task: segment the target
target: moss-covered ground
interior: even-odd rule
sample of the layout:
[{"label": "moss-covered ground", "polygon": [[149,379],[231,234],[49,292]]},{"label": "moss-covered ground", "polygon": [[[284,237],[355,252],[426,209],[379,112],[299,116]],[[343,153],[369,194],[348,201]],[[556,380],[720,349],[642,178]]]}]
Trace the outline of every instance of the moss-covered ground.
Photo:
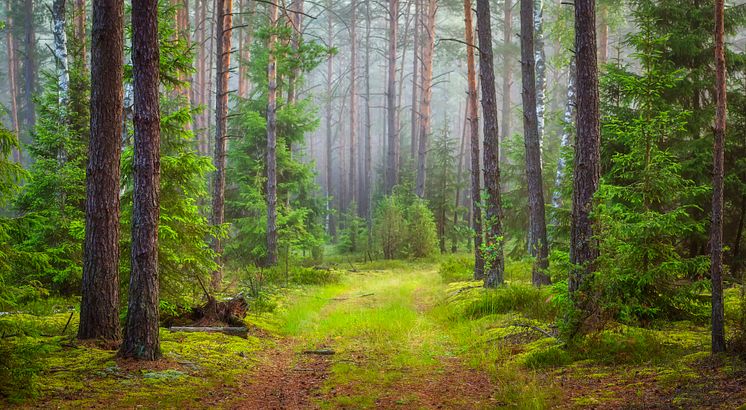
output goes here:
[{"label": "moss-covered ground", "polygon": [[[255,312],[245,318],[251,329],[249,339],[216,334],[162,332],[163,360],[144,364],[117,360],[114,351],[75,342],[76,315],[62,336],[69,312],[48,316],[14,315],[0,318],[22,328],[35,328],[34,336],[4,337],[1,343],[3,351],[17,353],[16,370],[32,369],[23,386],[5,386],[6,397],[0,406],[55,408],[256,408],[256,401],[245,401],[255,382],[263,377],[276,377],[288,390],[304,378],[321,377],[317,383],[298,383],[297,388],[307,390],[309,407],[326,408],[708,408],[738,408],[746,403],[746,366],[734,356],[710,357],[708,332],[704,325],[686,322],[669,323],[645,329],[618,325],[586,338],[569,350],[554,337],[557,313],[548,290],[529,287],[527,265],[509,265],[507,276],[510,287],[487,292],[472,281],[445,283],[438,272],[438,264],[429,262],[377,262],[361,265],[341,275],[341,281],[329,285],[300,287],[275,293],[270,312]],[[302,352],[322,348],[335,350],[315,375],[303,371],[310,365]],[[280,361],[287,355],[288,367],[275,367],[271,374],[262,370],[267,360]]]}]

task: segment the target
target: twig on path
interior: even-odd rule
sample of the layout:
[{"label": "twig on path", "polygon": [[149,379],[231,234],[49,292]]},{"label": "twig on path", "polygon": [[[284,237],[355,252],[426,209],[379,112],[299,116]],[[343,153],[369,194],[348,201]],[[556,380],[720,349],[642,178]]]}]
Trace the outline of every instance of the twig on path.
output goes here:
[{"label": "twig on path", "polygon": [[319,349],[317,350],[305,350],[302,352],[303,354],[316,355],[333,355],[337,353],[333,350],[329,349]]},{"label": "twig on path", "polygon": [[515,323],[510,326],[521,327],[531,329],[540,333],[550,338],[556,338],[556,336],[535,325],[519,323]]},{"label": "twig on path", "polygon": [[346,297],[339,297],[331,298],[330,300],[338,301],[342,301],[356,298],[360,298],[365,297],[372,296],[376,293],[365,293],[367,294],[356,295],[358,296]]},{"label": "twig on path", "polygon": [[64,335],[68,327],[75,312],[73,311],[71,311],[70,315],[67,321],[65,326],[64,327],[62,332],[61,335]]}]

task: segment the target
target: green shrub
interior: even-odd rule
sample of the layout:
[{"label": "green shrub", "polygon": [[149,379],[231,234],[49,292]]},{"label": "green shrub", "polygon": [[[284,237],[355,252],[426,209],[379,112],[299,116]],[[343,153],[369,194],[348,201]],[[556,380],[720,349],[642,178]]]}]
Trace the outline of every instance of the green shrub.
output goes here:
[{"label": "green shrub", "polygon": [[557,313],[556,307],[551,301],[552,294],[548,288],[538,288],[528,285],[520,285],[516,284],[492,290],[482,290],[480,297],[466,303],[462,312],[465,317],[478,318],[493,314],[502,314],[514,311],[519,312],[528,318],[545,321],[555,320]]},{"label": "green shrub", "polygon": [[407,217],[408,222],[407,227],[407,246],[409,256],[421,258],[429,256],[435,253],[437,248],[437,242],[436,227],[432,212],[423,200],[417,200],[412,203],[408,210]]},{"label": "green shrub", "polygon": [[664,360],[666,350],[660,340],[656,337],[654,332],[649,330],[624,326],[614,330],[607,330],[587,335],[572,345],[571,349],[577,358],[590,359],[609,365],[631,363],[636,364]]},{"label": "green shrub", "polygon": [[468,281],[473,278],[474,268],[474,259],[472,256],[458,255],[450,255],[440,264],[438,272],[444,283]]},{"label": "green shrub", "polygon": [[526,354],[523,363],[526,367],[533,369],[560,367],[570,364],[573,360],[570,354],[560,346],[555,345],[550,347],[533,351]]}]

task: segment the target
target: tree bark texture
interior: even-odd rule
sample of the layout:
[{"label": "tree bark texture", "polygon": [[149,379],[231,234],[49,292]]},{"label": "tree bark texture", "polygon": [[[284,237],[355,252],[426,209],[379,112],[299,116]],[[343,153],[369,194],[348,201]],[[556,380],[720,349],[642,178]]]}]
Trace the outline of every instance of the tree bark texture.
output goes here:
[{"label": "tree bark texture", "polygon": [[66,0],[54,0],[52,7],[53,27],[54,49],[54,55],[57,67],[57,74],[59,91],[59,95],[58,99],[60,107],[66,106],[68,101],[70,79],[69,75],[68,54],[66,28]]},{"label": "tree bark texture", "polygon": [[485,287],[492,288],[496,287],[504,282],[504,260],[502,230],[502,214],[500,190],[499,140],[496,91],[494,71],[491,26],[489,0],[477,0],[477,28],[479,44],[480,58],[479,65],[482,97],[484,152],[484,180],[486,197],[485,227],[486,239],[489,255],[489,262],[484,281]]},{"label": "tree bark texture", "polygon": [[123,22],[124,4],[122,0],[97,0],[93,5],[91,47],[91,110],[89,152],[87,171],[86,222],[80,320],[78,339],[95,339],[118,340],[120,336],[119,311],[119,237],[120,141],[123,125]]},{"label": "tree bark texture", "polygon": [[435,35],[435,22],[437,10],[437,0],[427,0],[427,7],[423,10],[424,24],[419,25],[424,29],[422,55],[422,106],[420,110],[421,114],[419,125],[417,173],[416,178],[416,193],[419,197],[424,198],[425,192],[427,162],[428,142],[432,127],[431,123],[432,109],[431,105],[432,97],[433,59],[434,55]]},{"label": "tree bark texture", "polygon": [[[560,150],[562,151],[571,145],[571,135],[575,118],[576,106],[576,81],[577,71],[575,58],[573,57],[570,62],[568,83],[566,95],[566,102],[563,117],[563,130],[560,142]],[[554,191],[552,197],[552,208],[559,209],[563,206],[562,199],[561,185],[565,175],[567,165],[564,157],[560,155],[555,176]],[[555,220],[552,222],[556,224],[559,222]]]},{"label": "tree bark texture", "polygon": [[468,104],[471,156],[471,191],[472,227],[474,231],[474,245],[475,259],[474,280],[480,280],[484,279],[484,260],[482,249],[483,234],[481,212],[481,179],[479,127],[477,84],[476,76],[475,51],[477,47],[474,39],[473,16],[471,0],[464,0],[465,26],[465,36],[467,59]]},{"label": "tree bark texture", "polygon": [[[267,207],[267,256],[266,265],[271,266],[276,265],[278,260],[278,235],[276,222],[277,216],[277,169],[276,158],[277,136],[276,112],[277,104],[277,62],[274,54],[276,49],[277,38],[276,34],[272,34],[269,39],[268,86],[267,123],[266,127],[267,135],[267,191],[266,195]],[[269,6],[270,16],[270,25],[274,30],[278,22],[278,6],[273,4]]]},{"label": "tree bark texture", "polygon": [[536,31],[534,25],[536,12],[534,8],[534,0],[521,0],[521,38],[523,121],[525,153],[525,161],[528,191],[529,221],[528,244],[530,255],[535,258],[532,271],[532,283],[537,286],[548,284],[549,278],[546,273],[548,265],[548,249],[543,188],[541,153],[541,145],[538,124],[537,95],[537,86],[539,82],[535,77],[536,65],[534,45],[534,35]]},{"label": "tree bark texture", "polygon": [[132,52],[134,95],[134,113],[133,117],[134,135],[134,187],[132,225],[132,244],[128,307],[123,343],[118,355],[143,360],[156,360],[161,356],[159,336],[158,230],[160,210],[160,131],[159,74],[158,0],[132,0]]},{"label": "tree bark texture", "polygon": [[502,126],[500,142],[500,163],[505,164],[507,160],[507,151],[504,147],[506,143],[510,138],[512,121],[512,103],[511,99],[512,77],[513,64],[511,48],[513,33],[513,19],[512,12],[513,0],[505,0],[503,7],[503,43],[502,62],[503,66],[502,71],[502,108],[501,112],[502,118],[501,122]]},{"label": "tree bark texture", "polygon": [[594,238],[594,222],[591,216],[594,196],[598,188],[600,175],[600,121],[597,54],[596,45],[595,0],[575,0],[575,42],[577,73],[577,97],[576,134],[573,175],[573,193],[570,259],[573,266],[569,279],[569,290],[576,306],[583,307],[586,302],[579,291],[585,288],[588,278],[595,269],[595,261],[599,254],[597,242]]}]

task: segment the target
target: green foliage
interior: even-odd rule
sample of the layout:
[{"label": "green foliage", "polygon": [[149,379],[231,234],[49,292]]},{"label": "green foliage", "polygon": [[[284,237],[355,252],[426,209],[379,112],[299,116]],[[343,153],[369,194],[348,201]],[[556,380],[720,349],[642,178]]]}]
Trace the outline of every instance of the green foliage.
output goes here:
[{"label": "green foliage", "polygon": [[377,206],[373,223],[373,234],[376,247],[381,250],[385,259],[392,259],[406,257],[425,257],[431,255],[435,252],[437,244],[437,237],[435,223],[432,213],[425,202],[404,189],[397,189],[394,194],[383,198]]},{"label": "green foliage", "polygon": [[356,203],[352,202],[348,208],[348,211],[343,214],[341,220],[341,231],[339,235],[337,247],[340,253],[356,253],[364,250],[367,243],[367,225],[365,219],[358,216],[357,207]]},{"label": "green foliage", "polygon": [[525,366],[531,369],[542,369],[547,368],[562,367],[572,363],[573,359],[566,349],[565,350],[562,346],[554,345],[546,348],[534,350],[528,353],[525,357],[523,363]]},{"label": "green foliage", "polygon": [[707,188],[697,185],[683,175],[682,167],[666,145],[668,140],[684,138],[689,114],[679,106],[668,102],[662,97],[681,80],[681,73],[664,62],[658,49],[668,38],[654,38],[654,21],[640,18],[637,22],[640,31],[628,37],[627,43],[636,50],[634,55],[642,64],[642,74],[636,74],[623,67],[610,67],[603,81],[604,89],[615,96],[606,104],[603,131],[607,150],[614,149],[598,195],[600,202],[596,212],[603,228],[600,238],[600,256],[594,291],[600,293],[601,305],[621,321],[629,323],[641,320],[696,314],[701,306],[694,296],[700,288],[695,282],[709,270],[706,258],[684,256],[684,250],[680,248],[681,238],[704,232],[704,224],[691,214],[698,209],[693,199],[705,192]]},{"label": "green foliage", "polygon": [[467,256],[461,255],[450,255],[439,265],[438,272],[444,283],[461,282],[471,280],[474,274],[474,257],[471,255]]},{"label": "green foliage", "polygon": [[520,313],[527,318],[545,321],[550,321],[556,319],[558,312],[555,305],[552,301],[552,294],[548,288],[537,288],[529,285],[515,284],[494,289],[484,289],[477,285],[471,288],[466,284],[460,288],[457,286],[453,296],[450,301],[453,305],[457,316],[469,319],[478,319],[486,316],[514,312]]}]

